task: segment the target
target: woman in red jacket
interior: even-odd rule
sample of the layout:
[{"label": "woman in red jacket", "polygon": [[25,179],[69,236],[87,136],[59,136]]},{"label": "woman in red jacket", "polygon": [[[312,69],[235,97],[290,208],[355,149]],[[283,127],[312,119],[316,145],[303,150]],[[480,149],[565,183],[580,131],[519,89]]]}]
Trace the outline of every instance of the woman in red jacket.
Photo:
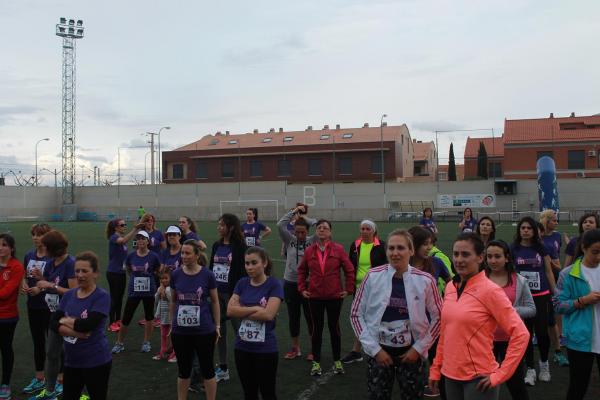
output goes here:
[{"label": "woman in red jacket", "polygon": [[[326,311],[334,362],[333,370],[335,374],[343,374],[344,370],[340,360],[341,354],[341,336],[339,321],[343,300],[347,295],[353,293],[355,278],[354,267],[341,244],[331,241],[331,223],[321,218],[316,225],[316,234],[318,242],[305,249],[304,256],[298,267],[298,289],[303,296],[308,299],[310,314],[313,322],[312,343],[312,352],[314,356],[311,371],[311,376],[318,376],[322,374],[320,362],[321,356],[322,334],[324,323],[324,316]],[[342,268],[344,272],[345,288],[341,284],[341,272]]]},{"label": "woman in red jacket", "polygon": [[11,235],[4,233],[0,235],[0,351],[2,358],[2,378],[0,388],[0,399],[11,399],[10,380],[14,363],[14,353],[12,345],[15,330],[18,320],[18,312],[17,301],[19,286],[24,274],[24,267],[15,257],[15,240]]}]

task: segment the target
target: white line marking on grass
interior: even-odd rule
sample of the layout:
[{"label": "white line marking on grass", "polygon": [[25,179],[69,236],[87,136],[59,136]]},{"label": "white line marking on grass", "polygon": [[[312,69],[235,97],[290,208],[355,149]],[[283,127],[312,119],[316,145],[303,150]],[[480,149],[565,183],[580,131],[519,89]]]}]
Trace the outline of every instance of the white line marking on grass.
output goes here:
[{"label": "white line marking on grass", "polygon": [[309,388],[305,390],[298,395],[297,400],[309,400],[315,395],[318,390],[320,386],[325,385],[334,375],[334,371],[330,371],[325,373],[320,377],[315,379]]}]

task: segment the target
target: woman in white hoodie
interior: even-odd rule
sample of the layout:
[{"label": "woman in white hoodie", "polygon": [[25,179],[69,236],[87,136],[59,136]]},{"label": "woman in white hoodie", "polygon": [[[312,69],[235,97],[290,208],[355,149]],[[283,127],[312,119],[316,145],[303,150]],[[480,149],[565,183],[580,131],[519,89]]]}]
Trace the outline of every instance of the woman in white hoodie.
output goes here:
[{"label": "woman in white hoodie", "polygon": [[368,391],[370,399],[391,399],[394,380],[398,380],[402,399],[418,399],[422,397],[425,384],[424,365],[429,349],[438,337],[440,328],[440,314],[442,302],[434,278],[430,275],[409,265],[409,259],[415,253],[411,236],[406,230],[395,230],[388,235],[386,251],[389,264],[370,269],[358,290],[351,309],[351,324],[368,357]]}]

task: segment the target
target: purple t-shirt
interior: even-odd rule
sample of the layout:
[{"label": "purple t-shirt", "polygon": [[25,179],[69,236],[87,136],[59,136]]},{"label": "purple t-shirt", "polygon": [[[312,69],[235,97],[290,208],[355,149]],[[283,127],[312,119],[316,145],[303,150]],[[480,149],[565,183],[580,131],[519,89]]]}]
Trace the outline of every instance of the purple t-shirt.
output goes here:
[{"label": "purple t-shirt", "polygon": [[212,271],[215,275],[217,286],[218,291],[221,292],[229,293],[229,275],[231,267],[232,259],[232,254],[231,245],[227,244],[219,244],[213,256],[213,266]]},{"label": "purple t-shirt", "polygon": [[[75,278],[75,274],[74,270],[75,260],[73,256],[68,255],[59,265],[55,265],[55,259],[48,262],[44,271],[44,279],[47,281],[63,288],[69,288],[68,280]],[[46,289],[43,298],[50,312],[55,312],[58,308],[61,296],[54,289]]]},{"label": "purple t-shirt", "polygon": [[64,345],[64,365],[71,368],[90,368],[99,366],[107,363],[111,361],[111,354],[108,347],[108,342],[105,333],[106,322],[110,307],[110,296],[104,289],[98,287],[88,296],[82,299],[77,297],[78,288],[72,289],[65,293],[60,303],[59,309],[65,312],[65,316],[72,317],[78,319],[86,319],[91,312],[97,312],[103,314],[105,318],[91,333],[90,337],[86,339],[65,337],[63,341]]},{"label": "purple t-shirt", "polygon": [[148,247],[149,249],[157,254],[160,254],[161,248],[161,243],[165,240],[164,236],[161,231],[155,229],[151,232],[148,232],[150,239],[149,237],[149,242]]},{"label": "purple t-shirt", "polygon": [[267,229],[265,225],[257,221],[251,224],[247,223],[242,224],[241,226],[245,239],[247,247],[256,246],[260,246],[260,232]]},{"label": "purple t-shirt", "polygon": [[123,266],[127,255],[127,249],[128,251],[127,243],[119,244],[118,245],[117,241],[121,236],[115,233],[109,237],[109,262],[107,272],[116,273],[125,273]]},{"label": "purple t-shirt", "polygon": [[435,281],[437,282],[439,278],[442,278],[446,282],[451,278],[448,270],[446,266],[442,260],[440,258],[436,257],[430,257],[433,266],[434,276]]},{"label": "purple t-shirt", "polygon": [[181,249],[175,254],[171,254],[171,250],[168,248],[162,250],[160,256],[161,264],[164,264],[166,268],[172,272],[177,269],[182,265],[181,258]]},{"label": "purple t-shirt", "polygon": [[[40,270],[43,276],[46,265],[52,260],[49,256],[37,257],[37,249],[33,249],[25,255],[23,264],[25,268],[27,283],[30,288],[35,287],[37,283],[37,279],[33,278],[31,274],[31,271],[36,268]],[[45,300],[45,293],[41,292],[35,296],[27,296],[27,307],[30,309],[48,309]]]},{"label": "purple t-shirt", "polygon": [[428,218],[422,217],[419,222],[419,224],[430,230],[431,232],[435,232],[436,231],[436,227],[435,223],[432,218]]},{"label": "purple t-shirt", "polygon": [[545,235],[543,236],[543,240],[544,244],[552,248],[553,250],[553,254],[555,254],[558,256],[554,257],[550,255],[552,259],[557,259],[559,254],[560,254],[560,250],[562,246],[562,235],[558,232],[554,231],[549,235]]},{"label": "purple t-shirt", "polygon": [[463,224],[462,232],[475,232],[478,221],[476,219],[472,218],[468,220],[465,220],[464,222],[464,226]]},{"label": "purple t-shirt", "polygon": [[[255,321],[248,319],[241,320],[241,327],[236,334],[235,348],[239,350],[254,353],[274,353],[278,351],[277,340],[275,334],[275,320],[269,321]],[[249,277],[245,277],[239,280],[235,287],[234,291],[240,298],[240,304],[243,306],[259,306],[266,307],[270,297],[284,298],[282,283],[277,279],[269,276],[265,282],[259,286],[255,286],[251,285]],[[244,341],[240,336],[243,335]]]},{"label": "purple t-shirt", "polygon": [[575,256],[576,251],[577,243],[579,239],[579,236],[578,236],[570,239],[570,240],[566,247],[565,253],[570,256],[573,257]]},{"label": "purple t-shirt", "polygon": [[547,255],[544,246],[540,245],[536,247],[528,246],[517,246],[511,245],[511,252],[516,272],[528,279],[528,285],[533,296],[544,294],[549,290],[549,284],[547,280],[544,258]]},{"label": "purple t-shirt", "polygon": [[405,320],[409,319],[405,288],[404,282],[402,278],[394,278],[392,280],[392,290],[389,301],[381,320],[385,322],[391,322],[399,320]]},{"label": "purple t-shirt", "polygon": [[201,334],[209,334],[215,332],[215,325],[209,300],[210,298],[210,290],[216,288],[216,282],[214,274],[207,268],[203,267],[196,275],[186,275],[182,268],[173,271],[171,278],[170,285],[171,289],[175,291],[176,297],[174,300],[176,305],[172,323],[172,329],[173,333],[186,335]]},{"label": "purple t-shirt", "polygon": [[182,244],[186,241],[192,239],[196,240],[196,241],[200,240],[200,237],[198,236],[196,232],[190,231],[186,234],[183,234],[180,239],[180,243]]},{"label": "purple t-shirt", "polygon": [[154,277],[155,273],[160,269],[160,260],[158,255],[150,250],[145,256],[141,257],[137,254],[137,251],[132,251],[127,257],[125,263],[127,267],[131,272],[131,276],[129,280],[128,291],[128,297],[153,297],[156,291],[156,283]]}]

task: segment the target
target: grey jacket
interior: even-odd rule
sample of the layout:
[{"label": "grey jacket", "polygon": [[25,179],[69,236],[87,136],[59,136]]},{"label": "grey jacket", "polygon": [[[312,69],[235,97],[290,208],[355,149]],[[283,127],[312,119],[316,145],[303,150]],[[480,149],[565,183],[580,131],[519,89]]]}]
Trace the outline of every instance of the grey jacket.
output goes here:
[{"label": "grey jacket", "polygon": [[517,284],[515,301],[513,304],[513,306],[522,320],[533,318],[536,314],[536,309],[534,301],[528,286],[527,279],[519,274],[516,274],[517,280]]},{"label": "grey jacket", "polygon": [[284,280],[291,282],[298,282],[297,268],[304,255],[304,250],[318,240],[315,235],[308,236],[304,242],[299,242],[295,236],[287,230],[287,226],[293,216],[293,212],[289,211],[279,220],[277,224],[279,235],[285,246],[286,254],[286,265],[284,273]]}]

